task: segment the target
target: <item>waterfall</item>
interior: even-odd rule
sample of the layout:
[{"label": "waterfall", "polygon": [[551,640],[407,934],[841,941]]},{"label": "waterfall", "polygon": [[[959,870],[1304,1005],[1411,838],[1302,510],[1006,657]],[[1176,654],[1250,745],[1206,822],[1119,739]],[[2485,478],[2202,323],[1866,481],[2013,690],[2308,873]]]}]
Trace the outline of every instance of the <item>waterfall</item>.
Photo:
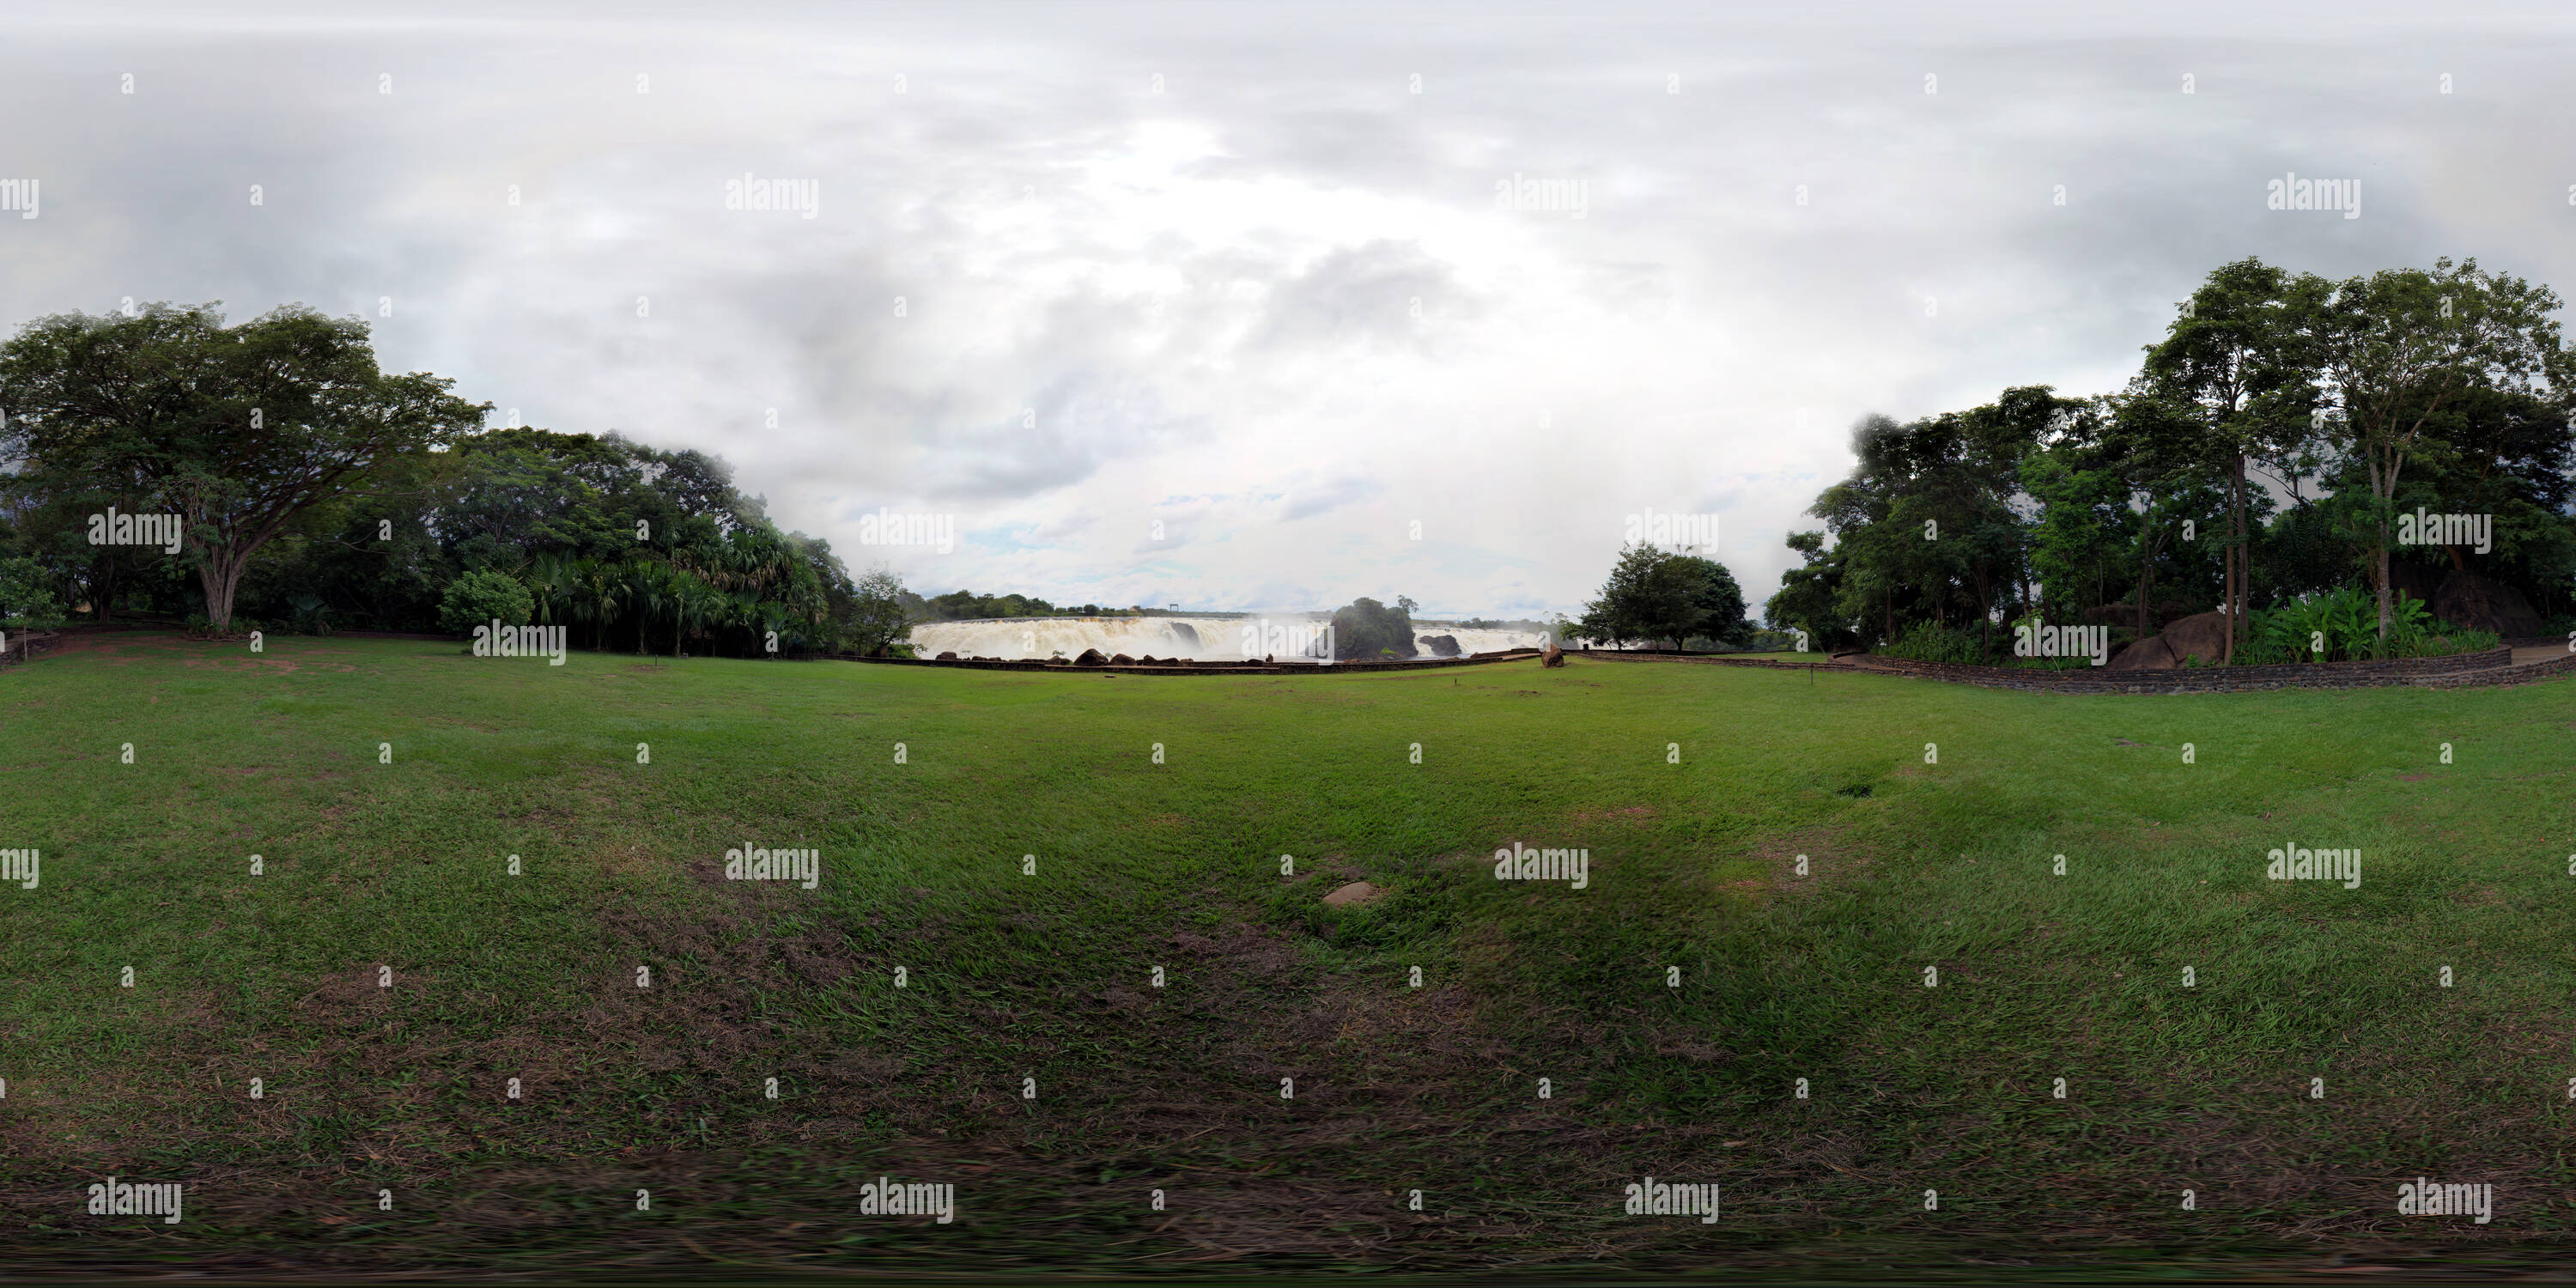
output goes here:
[{"label": "waterfall", "polygon": [[[1008,659],[1045,658],[1058,654],[1073,659],[1089,648],[1108,656],[1184,658],[1196,661],[1247,661],[1240,644],[1249,618],[1147,616],[1139,617],[1021,618],[927,623],[914,627],[909,637],[918,656],[929,657],[951,650],[961,658],[981,656]],[[1455,637],[1463,654],[1542,646],[1545,636],[1537,631],[1463,628],[1416,623],[1417,647],[1424,658],[1434,655],[1424,636],[1443,635]],[[1298,616],[1299,621],[1323,619]]]}]

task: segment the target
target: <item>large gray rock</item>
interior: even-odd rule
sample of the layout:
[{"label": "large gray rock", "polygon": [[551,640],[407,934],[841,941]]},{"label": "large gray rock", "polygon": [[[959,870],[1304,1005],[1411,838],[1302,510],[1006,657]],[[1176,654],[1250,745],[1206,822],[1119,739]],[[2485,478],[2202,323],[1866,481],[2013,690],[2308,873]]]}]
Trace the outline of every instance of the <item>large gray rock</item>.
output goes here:
[{"label": "large gray rock", "polygon": [[1075,665],[1086,666],[1097,666],[1107,664],[1107,659],[1097,650],[1088,648],[1075,659]]},{"label": "large gray rock", "polygon": [[2439,589],[2446,577],[2452,570],[2446,567],[2392,562],[2390,570],[2392,597],[2401,592],[2424,603],[2430,612],[2437,602]]},{"label": "large gray rock", "polygon": [[2178,659],[2160,636],[2133,643],[2123,649],[2107,663],[2107,670],[2152,670],[2175,669],[2179,664]]},{"label": "large gray rock", "polygon": [[2159,637],[2178,664],[2185,657],[2198,658],[2201,666],[2217,665],[2224,659],[2228,632],[2228,618],[2215,611],[2183,617],[2166,626]]},{"label": "large gray rock", "polygon": [[1427,647],[1433,656],[1442,657],[1452,657],[1461,656],[1463,650],[1454,635],[1442,634],[1427,634],[1419,637],[1419,643]]},{"label": "large gray rock", "polygon": [[[2081,619],[2088,624],[2135,627],[2138,616],[2137,604],[2132,601],[2124,604],[2104,604],[2085,609]],[[2192,606],[2185,602],[2168,600],[2151,603],[2148,617],[2149,629],[2159,629],[2162,624],[2188,614]]]},{"label": "large gray rock", "polygon": [[2508,584],[2465,571],[2454,570],[2442,582],[2430,606],[2436,617],[2454,624],[2492,632],[2506,639],[2541,635],[2546,624],[2519,591]]}]

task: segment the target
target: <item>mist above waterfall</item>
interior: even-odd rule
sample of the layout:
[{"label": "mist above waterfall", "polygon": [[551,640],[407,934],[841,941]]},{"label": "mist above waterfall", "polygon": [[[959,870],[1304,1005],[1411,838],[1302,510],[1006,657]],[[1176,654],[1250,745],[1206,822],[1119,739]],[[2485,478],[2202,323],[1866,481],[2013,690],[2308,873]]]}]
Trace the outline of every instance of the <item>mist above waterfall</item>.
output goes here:
[{"label": "mist above waterfall", "polygon": [[[1247,628],[1286,622],[1322,627],[1328,615],[1301,614],[1264,617],[1152,616],[1132,617],[1026,618],[925,623],[913,628],[910,638],[918,656],[931,657],[948,650],[960,656],[1017,659],[1078,656],[1088,648],[1107,656],[1155,657],[1217,662],[1257,660],[1266,654],[1287,662],[1278,649],[1244,651]],[[1462,654],[1541,646],[1543,632],[1489,628],[1469,628],[1415,623],[1416,645],[1423,657],[1435,655],[1428,636],[1454,637]]]}]

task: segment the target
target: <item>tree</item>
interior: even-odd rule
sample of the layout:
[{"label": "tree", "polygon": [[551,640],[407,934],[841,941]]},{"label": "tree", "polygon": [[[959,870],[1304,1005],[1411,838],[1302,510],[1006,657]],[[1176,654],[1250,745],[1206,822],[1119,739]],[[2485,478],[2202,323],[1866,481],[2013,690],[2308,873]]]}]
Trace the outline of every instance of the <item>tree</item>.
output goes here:
[{"label": "tree", "polygon": [[514,579],[498,571],[486,570],[469,573],[450,583],[441,601],[440,623],[450,634],[467,635],[475,628],[497,620],[505,626],[533,625],[533,600],[527,588]]},{"label": "tree", "polygon": [[1749,635],[1741,589],[1724,566],[1695,555],[1676,554],[1642,543],[1624,548],[1596,599],[1589,604],[1576,630],[1584,637],[1622,644],[1630,640],[1668,640],[1678,649],[1691,637],[1704,636],[1726,643],[1740,643]]},{"label": "tree", "polygon": [[1742,645],[1750,639],[1752,628],[1745,618],[1746,603],[1739,584],[1725,566],[1701,556],[1681,553],[1666,561],[1673,575],[1694,587],[1690,601],[1697,619],[1687,625],[1682,640],[1699,635],[1721,645]]},{"label": "tree", "polygon": [[2538,396],[2544,392],[2563,395],[2571,375],[2571,356],[2559,339],[2559,324],[2550,316],[2562,303],[2550,289],[2500,274],[2480,273],[2473,258],[2456,264],[2444,257],[2430,270],[2388,270],[2335,283],[2304,274],[2291,290],[2300,342],[2314,367],[2320,403],[2331,412],[2317,423],[2338,449],[2365,466],[2373,512],[2370,557],[2378,594],[2378,626],[2384,639],[2392,623],[2389,549],[2395,497],[2407,465],[2436,418],[2480,388]]},{"label": "tree", "polygon": [[856,581],[849,619],[850,638],[856,652],[862,655],[877,655],[904,637],[915,621],[903,602],[905,591],[900,579],[887,566],[881,565]]},{"label": "tree", "polygon": [[2142,384],[2116,400],[2099,439],[2098,466],[2117,479],[2139,514],[2134,545],[2139,563],[2137,634],[2142,638],[2154,633],[2152,592],[2158,556],[2188,520],[2196,526],[2215,511],[2209,489],[2218,474],[2213,454],[2224,446],[2204,434],[2192,407],[2162,396]]},{"label": "tree", "polygon": [[1810,638],[1812,645],[1821,650],[1852,635],[1850,619],[1837,609],[1836,603],[1842,568],[1840,549],[1826,551],[1824,531],[1790,532],[1784,544],[1801,555],[1804,566],[1783,570],[1780,588],[1765,604],[1764,620],[1773,629],[1802,629]]},{"label": "tree", "polygon": [[2192,407],[2213,447],[2227,459],[2227,514],[2223,606],[2230,629],[2222,663],[2230,661],[2245,627],[2251,532],[2247,473],[2249,461],[2283,462],[2307,437],[2309,391],[2289,297],[2289,275],[2251,257],[2216,269],[2185,304],[2162,342],[2148,347],[2142,376],[2147,388],[2168,402]]},{"label": "tree", "polygon": [[1376,660],[1383,656],[1410,657],[1418,653],[1409,611],[1401,607],[1390,608],[1371,598],[1362,597],[1335,611],[1331,619],[1333,652],[1336,660]]},{"label": "tree", "polygon": [[2023,490],[2038,503],[2038,513],[2029,533],[2029,561],[2040,586],[2040,597],[2052,604],[2065,622],[2080,620],[2084,609],[2107,600],[2107,584],[2135,523],[2126,489],[2111,471],[2089,467],[2091,452],[2081,444],[2068,444],[2031,453],[2019,469]]},{"label": "tree", "polygon": [[50,626],[61,616],[62,610],[51,589],[52,575],[36,558],[22,556],[0,560],[0,623]]},{"label": "tree", "polygon": [[452,382],[422,373],[392,376],[378,369],[365,323],[291,305],[229,328],[211,305],[184,309],[157,303],[132,316],[65,313],[32,321],[0,349],[0,405],[12,413],[0,440],[0,455],[21,457],[35,470],[83,476],[126,492],[133,507],[170,506],[183,518],[183,544],[198,566],[209,617],[219,631],[230,627],[235,593],[252,557],[302,511],[365,486],[372,472],[398,456],[442,446],[477,426],[490,405],[466,403],[447,392]]}]

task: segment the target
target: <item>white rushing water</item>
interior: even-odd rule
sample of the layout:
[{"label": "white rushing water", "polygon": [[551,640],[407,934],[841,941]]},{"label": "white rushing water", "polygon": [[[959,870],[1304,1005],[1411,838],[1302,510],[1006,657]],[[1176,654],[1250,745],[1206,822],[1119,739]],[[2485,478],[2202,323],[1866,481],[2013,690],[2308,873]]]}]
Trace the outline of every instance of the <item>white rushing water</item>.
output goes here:
[{"label": "white rushing water", "polygon": [[[980,656],[1013,659],[1078,656],[1088,648],[1107,656],[1184,658],[1195,661],[1242,661],[1267,655],[1284,660],[1299,651],[1294,644],[1279,643],[1282,627],[1292,636],[1301,628],[1321,626],[1322,618],[1283,615],[1259,618],[1224,618],[1173,616],[1011,619],[929,623],[914,627],[909,637],[919,657],[932,657],[949,650],[964,658]],[[1434,654],[1425,636],[1454,636],[1463,654],[1542,646],[1544,633],[1524,630],[1474,629],[1416,624],[1416,647],[1424,658]],[[1254,649],[1245,650],[1247,630],[1253,632]]]}]

